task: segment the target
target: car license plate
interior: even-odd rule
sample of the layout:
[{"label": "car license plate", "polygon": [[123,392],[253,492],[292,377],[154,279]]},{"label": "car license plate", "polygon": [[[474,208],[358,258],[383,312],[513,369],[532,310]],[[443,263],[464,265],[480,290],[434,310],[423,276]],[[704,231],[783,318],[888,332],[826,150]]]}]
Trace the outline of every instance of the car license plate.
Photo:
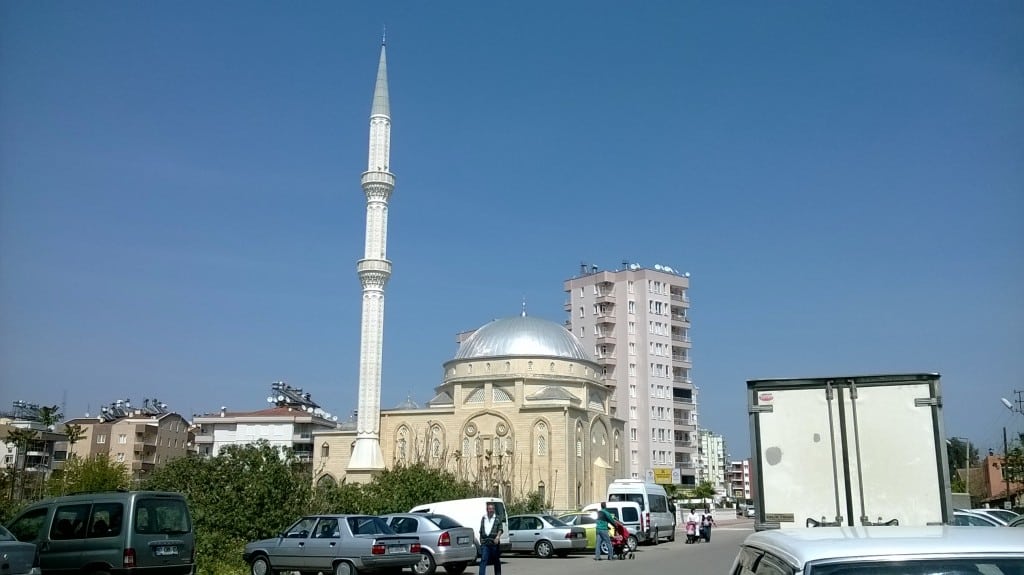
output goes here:
[{"label": "car license plate", "polygon": [[389,545],[389,553],[406,553],[410,551],[407,545]]},{"label": "car license plate", "polygon": [[469,537],[467,536],[462,536],[457,538],[457,543],[460,545],[465,545],[469,544]]},{"label": "car license plate", "polygon": [[175,556],[179,554],[177,546],[157,546],[154,550],[154,556]]}]

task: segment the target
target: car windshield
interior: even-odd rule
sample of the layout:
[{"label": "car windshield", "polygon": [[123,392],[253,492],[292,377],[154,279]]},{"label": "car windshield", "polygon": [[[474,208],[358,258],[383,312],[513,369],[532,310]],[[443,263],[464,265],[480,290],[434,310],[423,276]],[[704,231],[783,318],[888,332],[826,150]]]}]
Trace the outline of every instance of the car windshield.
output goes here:
[{"label": "car windshield", "polygon": [[609,501],[621,501],[637,503],[640,506],[641,510],[645,510],[644,494],[623,494],[609,494]]},{"label": "car windshield", "polygon": [[543,520],[549,524],[554,527],[569,527],[568,524],[552,516],[548,515],[542,516]]},{"label": "car windshield", "polygon": [[948,558],[950,559],[926,559],[906,561],[864,562],[850,562],[846,561],[813,566],[805,571],[809,575],[975,575],[979,574],[998,575],[1020,574],[1024,568],[1024,559],[977,558],[963,559]]},{"label": "car windshield", "polygon": [[434,514],[432,515],[427,515],[426,518],[437,526],[442,529],[450,529],[464,527],[453,519],[445,515]]},{"label": "car windshield", "polygon": [[987,509],[981,510],[981,512],[994,516],[1008,522],[1018,518],[1020,515],[1008,510],[991,508]]}]

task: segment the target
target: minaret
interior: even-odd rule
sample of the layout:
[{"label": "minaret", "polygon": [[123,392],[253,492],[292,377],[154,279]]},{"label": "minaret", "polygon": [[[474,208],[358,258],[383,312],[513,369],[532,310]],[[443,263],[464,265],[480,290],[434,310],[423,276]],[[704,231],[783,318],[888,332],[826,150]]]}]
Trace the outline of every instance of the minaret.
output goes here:
[{"label": "minaret", "polygon": [[384,297],[384,287],[391,274],[391,262],[386,259],[387,218],[388,202],[395,185],[395,179],[389,168],[391,122],[390,117],[386,62],[386,41],[382,40],[379,64],[370,118],[369,156],[368,169],[362,175],[361,184],[367,200],[365,247],[364,256],[356,265],[362,288],[362,307],[357,426],[357,438],[349,463],[347,477],[350,481],[365,482],[384,469],[384,460],[379,439]]}]

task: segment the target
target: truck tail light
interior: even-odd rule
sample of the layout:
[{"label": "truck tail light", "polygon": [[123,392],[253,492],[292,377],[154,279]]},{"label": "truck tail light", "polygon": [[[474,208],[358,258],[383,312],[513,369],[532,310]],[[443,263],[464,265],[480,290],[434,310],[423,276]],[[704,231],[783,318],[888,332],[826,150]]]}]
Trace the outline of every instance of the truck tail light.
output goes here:
[{"label": "truck tail light", "polygon": [[438,547],[451,546],[451,538],[449,532],[445,531],[446,532],[442,532],[438,540]]},{"label": "truck tail light", "polygon": [[136,565],[136,554],[134,548],[125,548],[123,554],[123,568],[134,568]]}]

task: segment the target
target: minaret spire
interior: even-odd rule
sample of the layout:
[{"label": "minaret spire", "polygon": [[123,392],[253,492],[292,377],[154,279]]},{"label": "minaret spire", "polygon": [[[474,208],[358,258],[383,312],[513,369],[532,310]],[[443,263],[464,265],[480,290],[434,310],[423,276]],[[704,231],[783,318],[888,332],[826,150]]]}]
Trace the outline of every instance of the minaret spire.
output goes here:
[{"label": "minaret spire", "polygon": [[364,258],[357,262],[357,271],[362,287],[362,307],[357,424],[357,438],[349,463],[347,477],[354,482],[368,482],[376,474],[384,470],[384,460],[379,440],[381,375],[382,369],[384,288],[391,274],[391,263],[386,257],[388,203],[395,184],[395,176],[389,171],[391,122],[387,78],[385,34],[383,37],[370,117],[368,168],[362,175],[361,183],[367,202]]}]

